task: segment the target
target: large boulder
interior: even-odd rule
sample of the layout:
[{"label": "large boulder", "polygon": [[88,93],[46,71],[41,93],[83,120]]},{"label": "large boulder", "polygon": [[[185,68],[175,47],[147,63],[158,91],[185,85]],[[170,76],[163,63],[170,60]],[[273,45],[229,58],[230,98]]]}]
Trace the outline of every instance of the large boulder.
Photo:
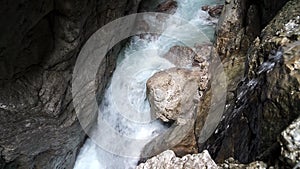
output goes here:
[{"label": "large boulder", "polygon": [[200,69],[192,70],[181,68],[172,68],[167,70],[156,73],[147,81],[147,93],[148,97],[151,107],[151,111],[155,116],[155,117],[159,118],[165,122],[174,121],[181,122],[181,119],[185,119],[184,115],[185,116],[190,116],[194,113],[192,109],[199,100],[199,94],[198,90],[201,86],[203,91],[205,88],[205,84],[200,85],[201,81],[205,83],[201,78],[201,76],[205,76],[205,73],[201,74]]},{"label": "large boulder", "polygon": [[202,153],[190,155],[190,154],[185,156],[181,158],[177,157],[176,156],[174,152],[170,150],[167,150],[156,156],[148,160],[144,163],[139,164],[136,168],[137,169],[175,169],[173,168],[180,169],[201,169],[206,168],[213,169],[217,169],[218,167],[214,161],[211,158],[208,152],[207,151],[203,151]]}]

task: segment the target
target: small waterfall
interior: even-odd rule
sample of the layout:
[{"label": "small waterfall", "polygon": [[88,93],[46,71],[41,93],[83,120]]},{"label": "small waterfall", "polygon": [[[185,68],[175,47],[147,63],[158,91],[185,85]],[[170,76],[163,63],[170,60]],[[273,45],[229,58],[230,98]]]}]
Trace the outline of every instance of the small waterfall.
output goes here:
[{"label": "small waterfall", "polygon": [[[139,155],[145,144],[168,128],[159,121],[152,118],[149,104],[146,98],[146,80],[158,71],[173,67],[175,66],[167,60],[160,56],[165,53],[173,46],[180,43],[163,36],[149,40],[143,39],[138,36],[134,36],[131,40],[130,44],[120,53],[117,66],[112,78],[111,82],[105,93],[104,98],[100,106],[97,125],[95,126],[93,134],[98,137],[100,137],[104,144],[113,149],[115,153],[108,152],[97,145],[91,139],[87,139],[77,158],[74,169],[114,169],[135,168],[139,159]],[[178,0],[178,9],[174,15],[178,16],[190,21],[194,25],[204,29],[208,36],[212,39],[214,30],[212,21],[207,21],[208,14],[200,10],[202,5],[216,4],[223,1],[218,0]],[[192,42],[196,41],[192,38],[202,38],[197,35],[192,35],[187,29],[180,32],[173,32]],[[129,141],[120,141],[116,135],[128,138]],[[140,145],[130,141],[131,139],[139,140]],[[173,31],[167,28],[166,31]],[[130,156],[125,154],[131,154]]]}]

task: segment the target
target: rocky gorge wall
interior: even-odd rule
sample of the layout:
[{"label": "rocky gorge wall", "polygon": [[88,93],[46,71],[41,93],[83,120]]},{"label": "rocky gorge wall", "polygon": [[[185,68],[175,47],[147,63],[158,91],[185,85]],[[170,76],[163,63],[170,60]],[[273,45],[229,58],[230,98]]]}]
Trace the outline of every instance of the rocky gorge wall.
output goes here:
[{"label": "rocky gorge wall", "polygon": [[[215,51],[221,57],[228,84],[225,110],[222,119],[214,133],[206,142],[201,142],[201,131],[208,112],[213,104],[217,106],[218,102],[211,102],[212,92],[209,86],[203,96],[197,116],[194,133],[196,137],[199,154],[187,155],[178,153],[176,149],[172,151],[168,150],[141,163],[137,168],[149,169],[154,168],[216,168],[214,161],[222,168],[267,168],[271,166],[275,168],[292,168],[300,165],[299,149],[299,140],[300,130],[299,119],[300,115],[299,110],[299,79],[300,11],[300,0],[282,1],[256,1],[226,0],[216,31],[216,37],[214,45]],[[212,158],[201,156],[208,151]],[[193,140],[195,136],[189,136],[188,140]],[[208,7],[209,11],[215,7]]]},{"label": "rocky gorge wall", "polygon": [[[278,12],[274,9],[278,9],[286,2],[280,1],[274,1],[270,2],[264,1],[254,3],[246,1],[226,1],[217,29],[217,35],[215,45],[217,51],[223,60],[224,67],[228,80],[228,88],[226,105],[226,109],[222,120],[215,132],[209,140],[203,144],[198,144],[200,152],[207,148],[214,159],[220,163],[229,157],[233,157],[239,161],[245,163],[257,160],[262,160],[266,162],[270,165],[279,165],[290,166],[282,160],[278,161],[281,151],[278,139],[281,132],[299,116],[298,78],[299,74],[297,71],[297,62],[299,55],[299,9],[300,1],[294,0],[289,2]],[[276,15],[271,21],[270,18],[276,14]],[[296,164],[290,164],[291,167]]]},{"label": "rocky gorge wall", "polygon": [[[0,133],[0,168],[72,168],[74,164],[77,153],[85,138],[85,134],[76,118],[71,95],[71,83],[73,67],[81,47],[90,35],[103,25],[117,18],[137,11],[139,0],[96,0],[82,1],[78,0],[72,1],[68,0],[14,1],[5,0],[0,2],[0,20],[1,24],[0,29],[1,33],[0,40]],[[98,90],[100,97],[115,66],[116,56],[120,49],[120,44],[110,51],[99,69],[98,73],[101,78],[97,79]]]}]

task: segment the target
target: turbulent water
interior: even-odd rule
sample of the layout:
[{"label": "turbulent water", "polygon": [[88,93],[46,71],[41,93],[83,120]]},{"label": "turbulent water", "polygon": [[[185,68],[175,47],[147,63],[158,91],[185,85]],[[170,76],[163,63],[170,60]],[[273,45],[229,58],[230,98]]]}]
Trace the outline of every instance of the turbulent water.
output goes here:
[{"label": "turbulent water", "polygon": [[[160,56],[167,52],[169,48],[179,43],[166,37],[154,38],[150,41],[137,37],[132,38],[131,42],[121,53],[119,57],[117,66],[112,78],[111,82],[105,93],[104,98],[100,106],[97,126],[93,134],[99,136],[105,145],[105,148],[101,147],[94,143],[92,139],[87,139],[77,158],[74,169],[114,169],[135,168],[139,159],[139,155],[144,145],[153,138],[168,128],[167,127],[151,117],[150,108],[149,104],[146,98],[146,82],[155,72],[175,66],[167,60]],[[207,20],[208,14],[201,10],[201,6],[205,5],[221,3],[223,1],[217,0],[180,0],[178,3],[178,9],[174,15],[178,16],[190,21],[194,25],[201,28],[205,32],[209,38],[213,38],[213,24],[214,20]],[[182,38],[189,39],[192,43],[195,36],[183,31],[179,33]],[[116,133],[127,141],[116,139],[115,135]],[[109,130],[103,123],[104,120],[110,126]],[[132,139],[140,140],[138,143],[129,141]]]}]

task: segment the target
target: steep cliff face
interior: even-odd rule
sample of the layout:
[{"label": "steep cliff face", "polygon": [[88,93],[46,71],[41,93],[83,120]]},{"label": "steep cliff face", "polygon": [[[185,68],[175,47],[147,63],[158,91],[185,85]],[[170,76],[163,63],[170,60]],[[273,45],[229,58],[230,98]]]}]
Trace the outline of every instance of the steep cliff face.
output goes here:
[{"label": "steep cliff face", "polygon": [[[262,160],[270,164],[274,164],[280,155],[280,146],[277,140],[283,130],[294,120],[299,116],[299,105],[300,101],[298,88],[299,84],[299,74],[298,70],[299,52],[299,14],[300,3],[296,0],[288,2],[277,14],[261,32],[255,36],[247,34],[247,30],[254,30],[247,27],[252,25],[244,25],[241,23],[250,23],[256,20],[260,20],[260,26],[263,26],[270,18],[265,14],[271,11],[264,9],[265,5],[273,3],[268,9],[275,9],[284,2],[278,1],[268,3],[264,1],[262,6],[256,8],[258,12],[263,14],[253,20],[240,23],[239,20],[225,19],[225,23],[233,23],[226,27],[227,30],[246,30],[242,33],[236,32],[235,36],[227,35],[223,36],[219,30],[216,45],[219,53],[223,58],[224,67],[229,80],[226,109],[222,120],[214,134],[206,143],[199,145],[200,149],[208,149],[212,156],[217,162],[221,162],[230,157],[233,157],[241,162],[250,162],[257,159]],[[250,6],[248,12],[244,12],[243,16],[251,16],[249,12]],[[233,52],[226,53],[227,49],[231,48]],[[224,24],[224,20],[220,20],[219,26]],[[220,27],[218,29],[222,30],[225,28]],[[274,10],[270,17],[276,12]],[[227,46],[224,48],[225,40]],[[256,11],[254,6],[252,11]]]},{"label": "steep cliff face", "polygon": [[[103,25],[117,18],[136,11],[138,4],[138,0],[100,0],[82,1],[78,0],[72,1],[68,0],[14,1],[0,1],[0,20],[1,24],[0,29],[1,33],[0,40],[0,133],[0,168],[72,168],[78,150],[84,140],[85,136],[77,119],[71,97],[71,81],[73,68],[80,48],[90,35]],[[121,46],[117,46],[111,50],[99,69],[98,92],[101,94],[115,65],[115,58]]]}]

